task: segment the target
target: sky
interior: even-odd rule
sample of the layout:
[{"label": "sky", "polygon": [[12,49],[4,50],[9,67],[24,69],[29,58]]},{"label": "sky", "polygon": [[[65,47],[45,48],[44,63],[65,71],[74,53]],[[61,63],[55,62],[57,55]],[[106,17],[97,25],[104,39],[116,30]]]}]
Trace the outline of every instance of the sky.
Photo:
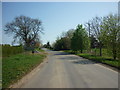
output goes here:
[{"label": "sky", "polygon": [[[44,44],[48,42],[52,43],[56,40],[57,36],[60,36],[62,32],[65,32],[69,30],[70,29],[75,29],[78,24],[84,24],[88,21],[95,17],[96,16],[102,17],[110,14],[111,13],[117,13],[118,11],[118,3],[116,2],[2,2],[2,26],[3,30],[6,23],[13,21],[15,17],[22,15],[24,15],[32,18],[36,18],[42,21],[42,25],[44,29],[44,34],[40,34],[43,45]],[[13,40],[12,35],[6,35],[3,31],[2,36],[2,43],[5,44],[11,44],[11,43]]]}]

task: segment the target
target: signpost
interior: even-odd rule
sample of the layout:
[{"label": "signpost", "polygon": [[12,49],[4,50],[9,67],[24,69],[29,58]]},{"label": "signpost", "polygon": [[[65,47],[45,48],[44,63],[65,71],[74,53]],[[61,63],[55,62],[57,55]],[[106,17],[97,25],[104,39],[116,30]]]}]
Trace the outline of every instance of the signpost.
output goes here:
[{"label": "signpost", "polygon": [[96,42],[94,43],[95,49],[95,57],[96,55],[96,51],[97,43]]},{"label": "signpost", "polygon": [[32,53],[34,53],[35,43],[35,41],[31,41],[31,45]]}]

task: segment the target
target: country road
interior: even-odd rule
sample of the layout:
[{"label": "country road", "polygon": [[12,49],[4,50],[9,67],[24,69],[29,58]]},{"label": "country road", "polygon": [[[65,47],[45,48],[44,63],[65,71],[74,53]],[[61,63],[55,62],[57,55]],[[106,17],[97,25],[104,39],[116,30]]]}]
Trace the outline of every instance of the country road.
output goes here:
[{"label": "country road", "polygon": [[49,53],[48,58],[48,62],[44,64],[38,72],[34,74],[34,76],[28,80],[27,79],[26,83],[21,86],[21,88],[118,88],[118,74],[117,72],[112,70],[97,63],[95,63],[86,59],[84,59],[81,57],[75,56],[77,55],[68,54],[64,52],[58,51],[53,51],[47,50],[45,51]]}]

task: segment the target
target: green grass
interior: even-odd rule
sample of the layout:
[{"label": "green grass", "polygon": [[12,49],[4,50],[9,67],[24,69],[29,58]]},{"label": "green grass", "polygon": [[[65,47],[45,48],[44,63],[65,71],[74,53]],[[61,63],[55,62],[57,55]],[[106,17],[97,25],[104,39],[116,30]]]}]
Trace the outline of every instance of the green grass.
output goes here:
[{"label": "green grass", "polygon": [[118,66],[118,63],[120,60],[116,60],[106,57],[97,56],[88,54],[83,53],[85,54],[76,54],[79,56],[89,59],[96,61],[97,61],[111,65],[117,67],[120,67],[120,66]]},{"label": "green grass", "polygon": [[44,50],[37,48],[35,49],[40,52],[44,52]]},{"label": "green grass", "polygon": [[38,54],[31,54],[27,52],[28,53],[25,53],[17,54],[7,58],[3,58],[2,62],[3,66],[2,65],[3,70],[3,74],[2,74],[3,76],[2,77],[3,81],[2,82],[3,88],[10,87],[8,86],[14,83],[25,75],[29,72],[35,67],[41,63],[45,57],[47,55],[40,54],[42,55]]},{"label": "green grass", "polygon": [[[117,63],[120,63],[120,60],[116,60],[112,59],[112,57],[111,53],[106,50],[108,49],[102,49],[102,52],[103,56],[102,57],[97,55],[100,55],[99,54],[99,49],[96,49],[97,56],[96,54],[95,56],[94,53],[89,54],[91,53],[84,53],[86,52],[82,53],[77,52],[79,53],[75,53],[71,50],[65,50],[65,52],[78,55],[79,56],[92,60],[101,62],[115,67],[120,68],[120,65]],[[95,49],[92,49],[93,52]],[[118,67],[118,65],[119,65],[119,66]]]},{"label": "green grass", "polygon": [[[112,58],[112,53],[108,50],[106,48],[102,48],[102,55],[103,57]],[[93,54],[95,54],[95,49],[96,51],[96,55],[99,55],[100,49],[98,48],[94,49],[92,49]]]}]

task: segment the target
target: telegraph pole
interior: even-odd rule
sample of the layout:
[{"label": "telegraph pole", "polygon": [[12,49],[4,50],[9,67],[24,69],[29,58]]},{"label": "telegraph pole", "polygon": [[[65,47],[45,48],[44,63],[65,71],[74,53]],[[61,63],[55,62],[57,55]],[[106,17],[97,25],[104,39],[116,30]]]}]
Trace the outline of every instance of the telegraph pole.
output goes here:
[{"label": "telegraph pole", "polygon": [[[87,25],[88,23],[88,28],[89,40],[91,41],[90,36],[90,23],[88,21]],[[90,45],[89,52],[91,52],[91,43],[90,41]]]},{"label": "telegraph pole", "polygon": [[89,36],[90,39],[90,23],[88,21],[87,25],[88,24]]}]

